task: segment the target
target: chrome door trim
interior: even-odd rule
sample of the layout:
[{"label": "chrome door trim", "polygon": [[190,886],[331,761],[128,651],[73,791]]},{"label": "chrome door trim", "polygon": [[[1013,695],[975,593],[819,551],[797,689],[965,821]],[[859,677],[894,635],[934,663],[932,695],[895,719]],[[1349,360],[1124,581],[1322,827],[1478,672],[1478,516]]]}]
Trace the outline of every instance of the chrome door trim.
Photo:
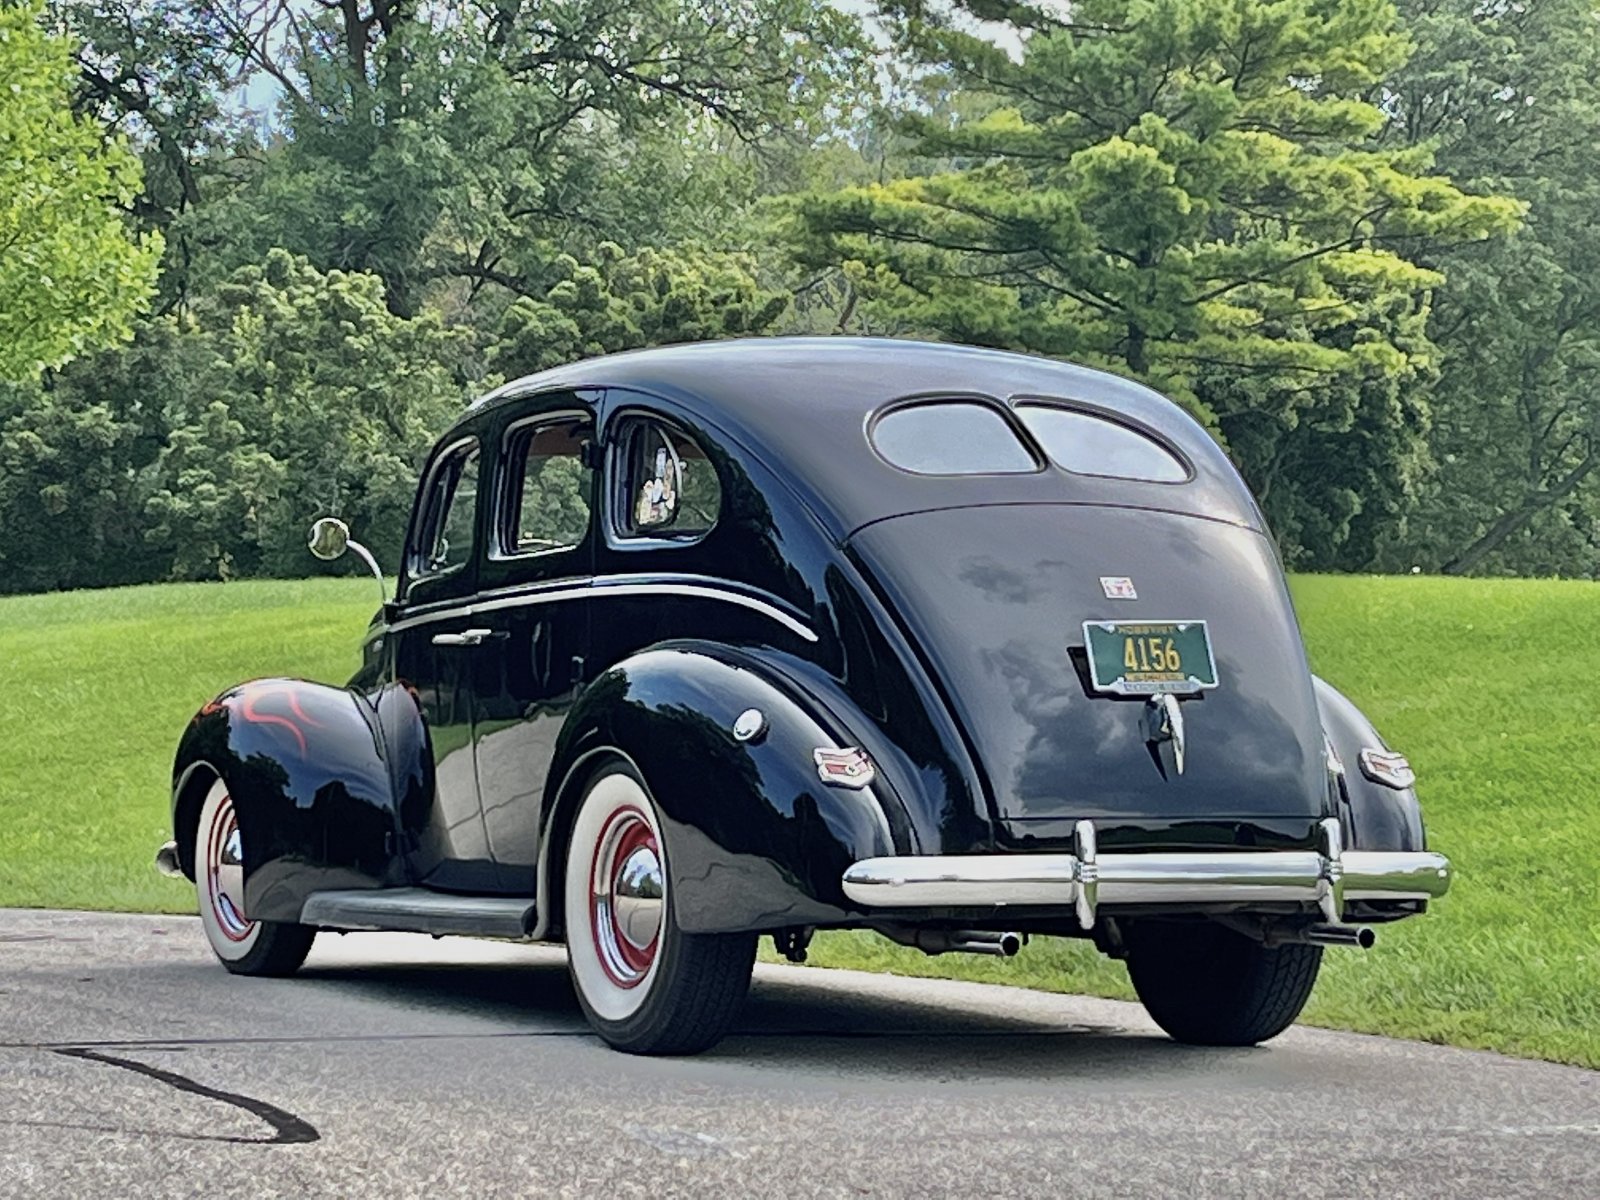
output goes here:
[{"label": "chrome door trim", "polygon": [[809,643],[820,640],[812,628],[772,601],[737,590],[726,582],[710,577],[685,575],[651,580],[635,575],[605,575],[573,579],[564,586],[544,587],[532,590],[525,585],[488,591],[469,603],[448,605],[400,619],[387,627],[388,634],[441,620],[475,616],[487,612],[588,597],[667,595],[712,599],[734,604],[765,615]]}]

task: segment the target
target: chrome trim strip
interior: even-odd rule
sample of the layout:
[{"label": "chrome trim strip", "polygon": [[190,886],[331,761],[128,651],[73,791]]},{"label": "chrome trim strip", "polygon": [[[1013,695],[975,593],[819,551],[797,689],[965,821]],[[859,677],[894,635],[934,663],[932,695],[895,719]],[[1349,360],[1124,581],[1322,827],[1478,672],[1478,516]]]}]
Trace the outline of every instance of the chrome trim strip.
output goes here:
[{"label": "chrome trim strip", "polygon": [[721,600],[748,608],[771,618],[804,640],[813,643],[819,642],[818,636],[810,627],[773,604],[749,595],[718,586],[715,581],[704,583],[692,582],[628,583],[629,576],[608,576],[595,578],[595,591],[599,593],[629,595],[654,594],[682,595]]},{"label": "chrome trim strip", "polygon": [[469,618],[481,612],[521,605],[532,605],[590,595],[591,590],[586,580],[581,585],[526,592],[502,600],[476,601],[435,608],[394,622],[384,631],[389,634],[442,620]]},{"label": "chrome trim strip", "polygon": [[491,611],[587,597],[649,595],[687,596],[719,600],[756,611],[770,618],[808,642],[818,643],[819,637],[810,627],[775,604],[728,587],[721,581],[707,577],[687,576],[668,581],[638,582],[635,575],[608,575],[587,578],[568,586],[534,590],[518,590],[510,594],[491,592],[472,602],[432,610],[399,620],[388,626],[385,632],[390,633],[441,620],[470,617]]},{"label": "chrome trim strip", "polygon": [[854,903],[870,908],[962,907],[1020,905],[1075,908],[1081,925],[1090,928],[1099,905],[1188,905],[1218,903],[1287,902],[1315,906],[1325,918],[1331,910],[1341,920],[1345,902],[1352,900],[1427,900],[1447,893],[1452,871],[1445,856],[1426,852],[1341,851],[1336,838],[1323,831],[1327,851],[1096,853],[1089,822],[1080,822],[1075,839],[1080,854],[880,857],[856,862],[843,875],[843,891]]}]

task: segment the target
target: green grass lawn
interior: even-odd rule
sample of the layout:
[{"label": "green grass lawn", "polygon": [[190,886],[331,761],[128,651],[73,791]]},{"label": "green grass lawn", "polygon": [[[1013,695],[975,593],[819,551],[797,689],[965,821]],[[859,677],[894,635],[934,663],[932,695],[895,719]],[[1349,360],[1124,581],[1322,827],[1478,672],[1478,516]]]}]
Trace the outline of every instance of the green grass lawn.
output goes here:
[{"label": "green grass lawn", "polygon": [[[1373,952],[1332,950],[1306,1019],[1313,1023],[1484,1047],[1600,1068],[1600,728],[1590,701],[1600,674],[1600,643],[1588,632],[1600,585],[1572,582],[1303,577],[1293,581],[1316,668],[1364,707],[1418,770],[1433,845],[1457,863],[1455,888],[1427,917],[1383,930]],[[165,836],[170,757],[184,723],[203,700],[239,678],[282,673],[339,681],[353,672],[358,638],[374,605],[369,579],[173,586],[0,600],[0,904],[190,912],[191,894],[152,872],[150,855]],[[819,937],[813,962],[1002,982],[1121,997],[1130,995],[1122,969],[1078,942],[1038,939],[1015,960],[923,956],[864,934]]]},{"label": "green grass lawn", "polygon": [[191,892],[152,871],[154,849],[169,838],[170,771],[178,737],[199,706],[226,686],[254,676],[283,674],[342,683],[359,665],[359,640],[377,603],[371,578],[174,585],[0,598],[0,905],[187,912],[195,909]]}]

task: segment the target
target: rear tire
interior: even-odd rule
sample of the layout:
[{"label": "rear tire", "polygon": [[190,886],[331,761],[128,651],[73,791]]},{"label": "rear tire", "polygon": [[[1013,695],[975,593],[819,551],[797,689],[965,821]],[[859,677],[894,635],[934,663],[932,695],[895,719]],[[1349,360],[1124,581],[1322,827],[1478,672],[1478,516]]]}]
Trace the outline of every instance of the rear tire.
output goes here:
[{"label": "rear tire", "polygon": [[238,823],[227,786],[221,779],[214,782],[203,802],[195,834],[193,862],[201,922],[214,953],[229,972],[245,975],[284,976],[292,973],[304,962],[316,934],[313,928],[293,923],[248,920],[243,914],[243,849]]},{"label": "rear tire", "polygon": [[1294,1022],[1309,998],[1321,966],[1322,946],[1292,944],[1270,947],[1217,924],[1154,923],[1134,926],[1129,930],[1128,973],[1138,997],[1157,1024],[1178,1042],[1211,1046],[1250,1046],[1276,1036]]},{"label": "rear tire", "polygon": [[719,1041],[735,1021],[749,987],[757,939],[755,933],[690,934],[677,927],[659,815],[638,774],[620,763],[600,771],[587,786],[568,844],[564,894],[569,969],[581,1007],[594,1030],[615,1049],[644,1055],[686,1055],[701,1052]]}]

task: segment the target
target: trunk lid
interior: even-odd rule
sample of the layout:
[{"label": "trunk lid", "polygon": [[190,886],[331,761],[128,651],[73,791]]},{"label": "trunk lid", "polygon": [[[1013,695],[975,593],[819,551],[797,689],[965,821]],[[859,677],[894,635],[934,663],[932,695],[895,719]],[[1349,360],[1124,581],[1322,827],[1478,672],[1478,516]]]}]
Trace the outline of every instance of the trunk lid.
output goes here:
[{"label": "trunk lid", "polygon": [[[853,533],[849,548],[905,625],[965,732],[987,786],[1000,843],[1033,846],[1068,839],[1073,820],[1094,819],[1104,845],[1307,844],[1329,801],[1323,735],[1299,631],[1274,548],[1252,529],[1208,518],[1144,509],[1064,504],[1007,504],[913,513],[881,520]],[[1180,703],[1185,745],[1183,772],[1152,748],[1145,698],[1104,695],[1092,689],[1084,648],[1084,621],[1196,621],[1206,621],[1218,685]],[[1108,598],[1102,579],[1130,579],[1136,599]]]}]

